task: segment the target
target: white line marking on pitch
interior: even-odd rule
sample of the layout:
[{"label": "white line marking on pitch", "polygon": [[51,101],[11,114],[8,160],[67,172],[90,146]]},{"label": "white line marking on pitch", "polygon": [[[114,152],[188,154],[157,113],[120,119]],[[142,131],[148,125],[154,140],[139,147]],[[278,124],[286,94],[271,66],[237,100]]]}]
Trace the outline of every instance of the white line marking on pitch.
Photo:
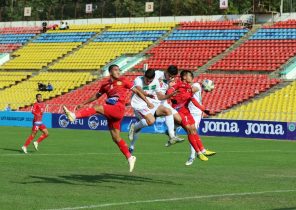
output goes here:
[{"label": "white line marking on pitch", "polygon": [[50,210],[70,210],[85,209],[100,208],[114,206],[119,206],[135,204],[150,203],[160,202],[177,201],[184,200],[201,199],[206,198],[204,199],[211,198],[227,197],[242,196],[255,195],[262,194],[277,193],[281,193],[296,192],[296,190],[277,190],[275,191],[268,191],[254,192],[236,193],[222,194],[218,194],[199,196],[182,197],[176,198],[157,199],[151,200],[143,200],[137,201],[123,202],[113,203],[109,203],[94,205],[84,206],[74,207],[70,207],[54,209],[47,209]]},{"label": "white line marking on pitch", "polygon": [[[119,153],[56,153],[58,154],[52,153],[48,153],[42,154],[34,152],[35,153],[30,153],[25,155],[44,156],[70,156],[89,155],[121,155],[121,153],[117,152]],[[223,151],[219,152],[218,150],[218,153],[256,153],[260,152],[261,153],[278,152],[281,150],[253,150],[249,151]],[[155,152],[151,153],[143,152],[141,153],[140,151],[139,155],[152,155],[171,154],[180,154],[189,153],[187,152]],[[15,153],[7,154],[0,154],[0,157],[11,156],[22,156],[26,154],[21,153],[21,150],[20,153],[16,154]],[[285,153],[295,153],[296,151],[285,151]]]}]

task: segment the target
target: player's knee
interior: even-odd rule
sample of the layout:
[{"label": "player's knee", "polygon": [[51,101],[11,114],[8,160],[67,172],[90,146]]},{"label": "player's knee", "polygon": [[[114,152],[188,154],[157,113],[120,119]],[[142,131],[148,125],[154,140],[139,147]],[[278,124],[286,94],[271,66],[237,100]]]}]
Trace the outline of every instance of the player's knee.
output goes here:
[{"label": "player's knee", "polygon": [[164,110],[165,115],[168,116],[172,114],[171,110],[167,108]]},{"label": "player's knee", "polygon": [[146,121],[148,125],[149,126],[153,125],[155,121],[155,118],[151,118],[153,119],[147,119]]}]

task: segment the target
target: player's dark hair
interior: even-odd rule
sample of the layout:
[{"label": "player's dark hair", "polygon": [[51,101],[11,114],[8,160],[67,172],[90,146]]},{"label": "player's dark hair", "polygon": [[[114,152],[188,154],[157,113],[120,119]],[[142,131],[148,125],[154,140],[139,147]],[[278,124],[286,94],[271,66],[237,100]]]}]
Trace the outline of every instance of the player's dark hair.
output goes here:
[{"label": "player's dark hair", "polygon": [[180,74],[180,77],[182,81],[184,80],[183,77],[188,74],[191,74],[192,78],[194,77],[193,73],[191,71],[187,70],[183,70]]},{"label": "player's dark hair", "polygon": [[37,95],[36,93],[36,100],[39,95],[42,96],[39,92]]},{"label": "player's dark hair", "polygon": [[149,79],[154,79],[155,75],[155,71],[153,69],[149,69],[145,72],[144,76]]},{"label": "player's dark hair", "polygon": [[170,65],[167,70],[167,71],[170,75],[174,75],[174,76],[178,74],[178,70],[177,66],[173,65]]},{"label": "player's dark hair", "polygon": [[114,67],[120,67],[118,65],[114,64],[113,64],[109,66],[108,69],[109,73]]}]

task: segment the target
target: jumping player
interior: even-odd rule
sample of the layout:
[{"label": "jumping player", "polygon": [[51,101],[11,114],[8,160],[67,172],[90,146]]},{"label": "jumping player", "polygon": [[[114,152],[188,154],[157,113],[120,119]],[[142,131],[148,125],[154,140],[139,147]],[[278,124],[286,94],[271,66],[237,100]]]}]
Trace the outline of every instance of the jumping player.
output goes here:
[{"label": "jumping player", "polygon": [[[97,94],[90,98],[78,107],[79,110],[74,113],[69,111],[64,105],[63,107],[64,111],[68,118],[72,123],[75,119],[80,118],[91,116],[95,114],[100,114],[104,115],[107,119],[110,132],[113,140],[127,159],[129,164],[129,171],[132,172],[136,161],[136,157],[131,155],[125,142],[120,136],[120,124],[124,116],[125,107],[125,103],[127,96],[128,90],[132,90],[136,94],[146,103],[149,108],[153,109],[153,104],[151,104],[143,94],[143,93],[133,86],[133,84],[124,77],[120,77],[120,68],[116,65],[110,65],[109,67],[110,79],[102,84]],[[94,101],[104,94],[108,95],[104,104],[100,105],[96,105],[93,107],[79,109],[83,106]]]},{"label": "jumping player", "polygon": [[[176,110],[172,108],[167,99],[163,100],[161,100],[161,104],[166,107],[170,109],[173,115],[173,118],[166,117],[166,124],[168,128],[167,134],[169,137],[169,139],[165,146],[169,146],[176,143],[182,142],[185,140],[184,139],[177,136],[175,130],[175,125],[174,121],[179,122],[177,121],[181,121],[180,116]],[[158,70],[155,71],[155,78],[159,81],[160,85],[160,90],[162,94],[166,94],[167,91],[169,87],[169,83],[171,82],[175,82],[178,74],[178,70],[177,66],[171,65],[167,68],[167,70],[166,71],[162,71]]]},{"label": "jumping player", "polygon": [[[191,101],[188,106],[189,109],[191,114],[192,115],[195,122],[195,127],[197,131],[198,129],[202,118],[203,112],[198,108],[197,108]],[[198,103],[202,105],[202,89],[201,85],[197,82],[196,82],[192,84],[192,90],[194,94],[193,96],[198,102]],[[191,153],[190,156],[186,162],[185,165],[188,166],[192,165],[194,160],[195,160],[196,154],[195,150],[190,144],[190,149]],[[217,153],[208,151],[206,154],[207,156],[214,155]],[[201,151],[204,152],[205,154],[205,151]]]},{"label": "jumping player", "polygon": [[168,90],[168,94],[175,90],[179,90],[177,94],[172,101],[173,106],[178,112],[182,119],[180,123],[187,133],[189,142],[197,153],[197,157],[203,161],[207,161],[209,159],[205,156],[214,153],[208,150],[205,150],[203,145],[196,131],[194,118],[192,116],[188,107],[189,103],[191,102],[198,108],[207,114],[211,114],[205,107],[198,103],[198,102],[193,96],[192,88],[191,83],[193,79],[193,72],[185,70],[180,73],[181,80],[174,86]]},{"label": "jumping player", "polygon": [[36,150],[38,151],[38,146],[44,139],[48,137],[48,131],[45,125],[43,124],[42,119],[43,114],[45,110],[45,105],[43,102],[42,96],[41,94],[37,94],[36,97],[37,102],[34,103],[32,110],[33,115],[34,115],[32,131],[30,135],[23,146],[21,148],[23,152],[27,154],[27,148],[28,146],[35,137],[39,129],[42,133],[42,134],[33,144]]},{"label": "jumping player", "polygon": [[174,131],[174,118],[172,114],[172,109],[170,106],[166,106],[162,105],[161,100],[166,100],[175,93],[173,93],[170,95],[165,95],[161,92],[159,80],[155,78],[155,70],[149,69],[145,72],[144,76],[140,76],[136,78],[134,82],[134,86],[144,93],[150,102],[154,105],[154,109],[149,109],[144,101],[136,95],[132,95],[131,104],[134,110],[135,114],[139,121],[135,123],[131,124],[129,131],[129,138],[131,141],[130,152],[133,152],[135,143],[137,139],[138,134],[142,128],[152,125],[155,121],[155,116],[159,117],[160,116],[165,116],[165,120],[167,125],[172,124],[171,130],[172,135],[170,141],[176,142]]}]

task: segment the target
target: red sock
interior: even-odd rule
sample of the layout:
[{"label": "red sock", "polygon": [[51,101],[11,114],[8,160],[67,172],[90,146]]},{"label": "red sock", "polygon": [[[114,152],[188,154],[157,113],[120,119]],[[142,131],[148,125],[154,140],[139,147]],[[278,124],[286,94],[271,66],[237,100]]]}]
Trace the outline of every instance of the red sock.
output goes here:
[{"label": "red sock", "polygon": [[94,108],[90,107],[91,108],[84,108],[79,110],[75,112],[76,118],[82,118],[91,116],[95,114],[96,114],[96,110]]},{"label": "red sock", "polygon": [[198,134],[196,134],[195,137],[196,142],[200,150],[203,151],[204,149],[203,143],[202,142]]},{"label": "red sock", "polygon": [[43,141],[44,139],[48,137],[48,135],[47,134],[43,134],[38,138],[37,142],[39,143]]},{"label": "red sock", "polygon": [[198,148],[198,143],[197,145],[195,134],[188,134],[188,139],[190,143],[197,153],[200,153],[201,152],[199,146]]},{"label": "red sock", "polygon": [[123,139],[122,139],[118,142],[116,142],[116,143],[121,151],[125,156],[127,159],[132,156],[131,155],[130,153],[127,145]]},{"label": "red sock", "polygon": [[34,138],[31,134],[27,139],[24,145],[26,147],[29,145]]}]

